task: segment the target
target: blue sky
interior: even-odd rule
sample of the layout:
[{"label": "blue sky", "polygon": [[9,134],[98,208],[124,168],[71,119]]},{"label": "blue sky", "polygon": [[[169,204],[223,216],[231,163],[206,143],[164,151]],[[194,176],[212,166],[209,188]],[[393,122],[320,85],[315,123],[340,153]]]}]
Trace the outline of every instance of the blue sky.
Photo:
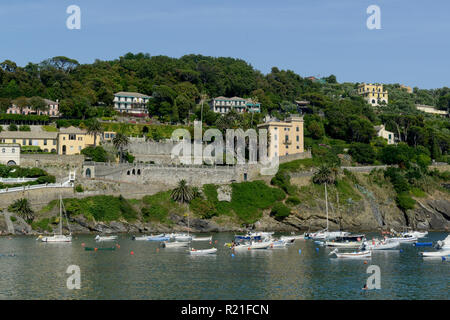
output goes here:
[{"label": "blue sky", "polygon": [[[421,1],[393,0],[164,0],[68,0],[0,0],[0,60],[9,59],[23,66],[30,61],[36,63],[53,56],[64,55],[75,59],[82,63],[90,63],[97,59],[114,59],[128,52],[139,52],[176,57],[192,53],[214,56],[229,56],[243,59],[266,74],[274,66],[295,71],[302,76],[336,74],[338,81],[396,83],[401,83],[422,88],[436,88],[450,85],[450,18],[450,0]],[[81,30],[70,30],[66,28],[66,8],[73,4],[81,7]],[[374,4],[381,8],[381,30],[370,30],[366,27],[367,7]]]}]

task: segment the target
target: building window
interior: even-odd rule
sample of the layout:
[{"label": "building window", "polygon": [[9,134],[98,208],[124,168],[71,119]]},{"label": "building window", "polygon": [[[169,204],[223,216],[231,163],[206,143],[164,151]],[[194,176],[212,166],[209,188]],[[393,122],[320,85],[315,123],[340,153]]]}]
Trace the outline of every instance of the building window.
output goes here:
[{"label": "building window", "polygon": [[29,139],[29,146],[32,146],[32,139]]},{"label": "building window", "polygon": [[44,139],[44,145],[47,145],[47,139]]},{"label": "building window", "polygon": [[56,140],[53,140],[53,145],[56,145]]},{"label": "building window", "polygon": [[76,140],[76,135],[74,134],[69,134],[69,140]]},{"label": "building window", "polygon": [[23,139],[22,144],[23,145],[25,146],[26,144],[26,139]]},{"label": "building window", "polygon": [[299,127],[296,127],[296,131],[299,132]]},{"label": "building window", "polygon": [[13,139],[13,143],[16,143],[16,139]]},{"label": "building window", "polygon": [[296,140],[298,143],[299,140],[299,136],[296,136]]},{"label": "building window", "polygon": [[15,153],[15,148],[12,148],[12,153]]}]

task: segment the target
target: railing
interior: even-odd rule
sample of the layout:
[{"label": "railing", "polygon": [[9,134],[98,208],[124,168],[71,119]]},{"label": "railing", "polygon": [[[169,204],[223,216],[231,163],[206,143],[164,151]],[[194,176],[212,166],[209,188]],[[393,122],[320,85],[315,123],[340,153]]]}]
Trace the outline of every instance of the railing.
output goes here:
[{"label": "railing", "polygon": [[31,185],[24,186],[11,188],[1,189],[0,190],[0,194],[5,193],[17,192],[31,190],[46,188],[73,188],[73,184],[69,182],[66,182],[62,183],[53,183],[49,184]]},{"label": "railing", "polygon": [[37,178],[27,178],[23,177],[17,178],[4,178],[0,177],[0,183],[20,183],[29,182],[37,180]]}]

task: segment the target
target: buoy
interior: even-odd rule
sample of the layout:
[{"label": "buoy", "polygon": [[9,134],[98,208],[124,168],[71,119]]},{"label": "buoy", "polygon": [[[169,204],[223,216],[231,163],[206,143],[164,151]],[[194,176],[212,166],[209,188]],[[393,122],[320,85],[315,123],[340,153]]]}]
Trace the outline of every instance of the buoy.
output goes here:
[{"label": "buoy", "polygon": [[364,264],[367,264],[367,261],[364,261]]},{"label": "buoy", "polygon": [[442,261],[446,261],[446,257],[444,255],[442,258]]},{"label": "buoy", "polygon": [[115,245],[118,247],[116,248],[120,248],[120,245],[119,244]]},{"label": "buoy", "polygon": [[99,248],[94,248],[94,251],[97,251],[98,249]]},{"label": "buoy", "polygon": [[251,250],[250,246],[248,249],[249,250]]},{"label": "buoy", "polygon": [[85,243],[82,243],[81,246],[84,247],[85,245]]},{"label": "buoy", "polygon": [[234,254],[232,252],[231,256],[234,257]]},{"label": "buoy", "polygon": [[298,250],[299,254],[301,254],[301,249]]},{"label": "buoy", "polygon": [[156,252],[159,252],[159,248],[158,249],[157,247]]},{"label": "buoy", "polygon": [[210,244],[212,244],[211,240],[209,243]]},{"label": "buoy", "polygon": [[319,248],[316,248],[317,253],[319,250]]},{"label": "buoy", "polygon": [[130,254],[133,255],[134,255],[134,251],[131,251]]},{"label": "buoy", "polygon": [[403,249],[400,249],[400,253],[404,252],[403,251]]}]

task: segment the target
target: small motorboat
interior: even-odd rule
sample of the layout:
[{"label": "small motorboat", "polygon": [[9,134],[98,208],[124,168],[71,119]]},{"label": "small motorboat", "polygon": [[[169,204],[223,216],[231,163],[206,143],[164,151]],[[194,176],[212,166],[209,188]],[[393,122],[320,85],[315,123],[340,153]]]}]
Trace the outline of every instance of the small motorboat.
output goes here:
[{"label": "small motorboat", "polygon": [[192,236],[187,234],[180,234],[182,235],[177,235],[174,237],[175,241],[182,242],[188,242],[192,240]]},{"label": "small motorboat", "polygon": [[407,231],[409,232],[404,232],[400,234],[403,236],[410,236],[415,237],[419,239],[419,238],[423,238],[427,236],[428,234],[428,232],[426,231],[422,232],[418,231]]},{"label": "small motorboat", "polygon": [[372,254],[372,251],[368,250],[363,251],[351,252],[345,252],[339,253],[337,248],[334,251],[330,252],[329,256],[330,255],[334,254],[337,258],[370,258]]},{"label": "small motorboat", "polygon": [[329,247],[346,248],[360,248],[363,244],[365,240],[365,235],[361,234],[356,234],[354,235],[350,235],[340,236],[335,239],[336,240],[327,241],[326,240],[325,245]]},{"label": "small motorboat", "polygon": [[208,237],[194,237],[193,236],[192,241],[196,242],[201,241],[212,241],[212,236]]},{"label": "small motorboat", "polygon": [[167,248],[172,248],[187,247],[189,243],[190,242],[180,242],[174,241],[176,242],[170,242],[166,241],[161,243],[161,246]]},{"label": "small motorboat", "polygon": [[450,235],[449,235],[443,240],[441,240],[437,241],[436,246],[437,249],[450,250]]},{"label": "small motorboat", "polygon": [[154,235],[154,236],[152,235],[147,237],[147,241],[169,241],[170,239],[170,237],[163,235],[165,234],[161,234],[159,235]]},{"label": "small motorboat", "polygon": [[414,236],[410,235],[405,235],[403,236],[387,238],[386,241],[390,242],[391,241],[403,243],[412,243],[417,242],[418,238]]},{"label": "small motorboat", "polygon": [[286,242],[284,243],[286,244],[293,244],[297,238],[293,236],[282,236],[280,237],[280,241]]},{"label": "small motorboat", "polygon": [[132,240],[139,241],[144,241],[148,240],[149,235],[148,237],[148,235],[145,235],[141,236],[134,236],[133,235]]},{"label": "small motorboat", "polygon": [[424,257],[443,257],[450,256],[450,249],[448,250],[440,250],[433,252],[420,252],[420,254]]},{"label": "small motorboat", "polygon": [[215,254],[217,252],[217,248],[213,248],[209,249],[201,249],[203,250],[192,249],[189,251],[190,255],[202,255]]},{"label": "small motorboat", "polygon": [[285,248],[287,244],[287,242],[283,240],[280,239],[280,240],[275,241],[270,244],[270,248],[272,249],[277,248]]},{"label": "small motorboat", "polygon": [[364,251],[365,250],[387,250],[396,248],[400,246],[400,242],[396,241],[381,241],[377,239],[375,239],[371,241],[365,241],[362,247]]},{"label": "small motorboat", "polygon": [[113,241],[117,240],[117,236],[103,236],[97,235],[94,239],[97,241]]}]

